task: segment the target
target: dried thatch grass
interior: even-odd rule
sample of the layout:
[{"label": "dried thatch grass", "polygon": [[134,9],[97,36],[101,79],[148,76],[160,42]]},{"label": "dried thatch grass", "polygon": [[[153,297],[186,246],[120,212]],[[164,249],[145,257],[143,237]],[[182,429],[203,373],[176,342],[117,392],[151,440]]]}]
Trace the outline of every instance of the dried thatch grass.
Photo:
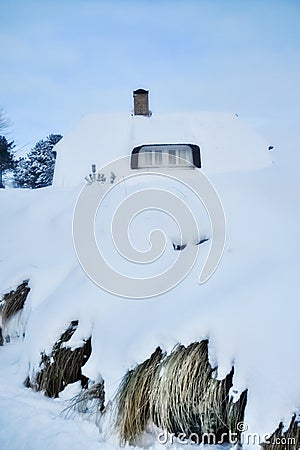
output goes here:
[{"label": "dried thatch grass", "polygon": [[120,435],[120,440],[122,445],[128,442],[133,445],[137,437],[145,430],[150,417],[150,396],[156,372],[159,368],[159,364],[163,356],[162,350],[158,347],[148,360],[139,365],[134,369],[127,372],[122,381],[119,387],[116,397],[117,410],[116,425]]},{"label": "dried thatch grass", "polygon": [[294,415],[288,429],[283,433],[283,426],[282,422],[277,429],[270,438],[268,443],[263,444],[262,446],[264,450],[299,450],[300,446],[300,428],[299,423],[296,419]]},{"label": "dried thatch grass", "polygon": [[101,382],[93,384],[91,387],[82,390],[81,392],[71,399],[69,406],[63,410],[63,414],[67,417],[72,417],[74,414],[79,413],[83,414],[90,419],[90,418],[94,418],[95,422],[98,423],[100,417],[103,413],[105,409],[105,400],[104,381],[102,380]]},{"label": "dried thatch grass", "polygon": [[151,392],[151,397],[152,416],[156,425],[163,430],[176,433],[201,433],[201,423],[197,421],[197,416],[199,400],[199,392],[201,397],[211,377],[212,371],[207,358],[207,345],[205,340],[198,344],[191,344],[187,349],[184,345],[179,346],[168,356],[164,360],[161,365],[161,369],[155,380],[154,388]]},{"label": "dried thatch grass", "polygon": [[30,288],[28,285],[29,280],[24,280],[17,288],[17,289],[5,294],[1,302],[1,311],[2,323],[4,327],[7,321],[11,318],[24,307],[25,302],[29,292],[30,292]]},{"label": "dried thatch grass", "polygon": [[208,341],[190,344],[187,348],[182,345],[178,346],[167,356],[163,356],[160,348],[146,361],[127,373],[122,382],[116,397],[116,403],[117,414],[116,427],[119,432],[121,444],[134,444],[139,436],[146,430],[147,424],[151,422],[163,430],[176,435],[183,433],[188,437],[192,434],[199,437],[198,441],[205,440],[205,435],[213,432],[218,440],[224,432],[229,436],[229,431],[236,432],[236,425],[243,419],[246,400],[246,391],[237,403],[231,403],[229,396],[229,391],[232,385],[233,369],[224,380],[219,381],[213,377],[214,369],[210,366],[208,358]]},{"label": "dried thatch grass", "polygon": [[[9,292],[5,294],[0,301],[0,320],[2,327],[0,325],[0,345],[2,346],[4,342],[3,333],[4,332],[5,341],[9,342],[11,338],[9,328],[8,330],[10,320],[15,317],[18,317],[15,315],[23,309],[23,308],[30,289],[28,285],[29,280],[24,280],[16,289]],[[13,332],[18,336],[20,332]],[[3,331],[1,330],[3,326]]]},{"label": "dried thatch grass", "polygon": [[91,353],[91,339],[89,338],[82,347],[72,350],[64,346],[64,343],[68,341],[74,333],[78,325],[78,321],[73,321],[68,328],[54,345],[51,355],[42,354],[42,357],[40,365],[40,371],[35,375],[35,379],[32,381],[28,379],[25,381],[25,385],[33,388],[38,391],[44,391],[46,396],[51,397],[58,397],[58,394],[69,384],[80,380],[83,387],[87,387],[88,380],[81,372],[81,367],[85,364]]},{"label": "dried thatch grass", "polygon": [[242,397],[239,402],[233,404],[230,400],[228,395],[232,383],[233,369],[224,380],[219,381],[213,377],[215,370],[210,366],[208,358],[208,341],[202,341],[198,343],[193,343],[187,347],[179,346],[162,362],[162,369],[155,381],[151,395],[152,418],[155,424],[160,428],[176,435],[183,433],[187,436],[194,434],[200,437],[204,434],[214,433],[216,439],[220,439],[222,434],[231,431],[235,432],[237,423],[242,420],[244,412],[245,402]]}]

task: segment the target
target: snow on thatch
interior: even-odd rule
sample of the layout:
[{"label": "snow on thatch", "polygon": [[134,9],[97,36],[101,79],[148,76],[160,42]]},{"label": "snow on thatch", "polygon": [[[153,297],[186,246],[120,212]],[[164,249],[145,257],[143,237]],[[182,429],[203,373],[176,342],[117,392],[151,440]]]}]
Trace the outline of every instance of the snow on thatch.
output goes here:
[{"label": "snow on thatch", "polygon": [[288,428],[285,431],[283,423],[280,423],[276,431],[272,434],[268,440],[268,443],[263,444],[262,446],[264,450],[299,450],[300,446],[300,429],[299,418],[295,414],[292,418]]},{"label": "snow on thatch", "polygon": [[99,425],[101,417],[105,410],[105,399],[104,380],[99,381],[101,382],[96,383],[92,383],[92,385],[87,388],[84,388],[69,401],[69,404],[62,412],[67,418],[72,417],[77,413],[84,415],[85,418],[92,420],[98,425]]},{"label": "snow on thatch", "polygon": [[78,321],[72,321],[67,330],[63,333],[58,341],[54,344],[52,352],[48,355],[44,353],[42,354],[39,369],[32,379],[28,377],[25,381],[26,386],[31,387],[38,391],[44,391],[46,396],[51,397],[58,397],[59,393],[69,384],[80,380],[83,387],[87,387],[88,379],[82,374],[81,369],[91,354],[91,339],[86,340],[82,346],[74,349],[68,348],[65,344],[70,340],[78,325]]},{"label": "snow on thatch", "polygon": [[222,434],[229,436],[229,431],[236,432],[238,422],[243,420],[247,394],[243,392],[239,400],[233,404],[229,394],[232,383],[233,370],[222,380],[217,380],[214,376],[216,369],[211,367],[208,358],[208,341],[192,343],[187,347],[179,345],[168,355],[163,355],[161,349],[157,348],[150,358],[127,373],[123,379],[116,396],[116,427],[120,435],[120,440],[122,444],[128,443],[132,446],[146,429],[148,424],[154,424],[162,430],[177,435],[183,433],[187,436],[198,436],[200,442],[205,434],[214,433],[217,439],[221,439]]},{"label": "snow on thatch", "polygon": [[[13,319],[18,319],[16,314],[20,313],[23,309],[25,302],[30,291],[30,287],[28,286],[29,280],[24,280],[17,288],[12,290],[4,295],[0,303],[0,313],[1,317],[2,327],[0,334],[0,343],[3,342],[3,334],[6,340],[10,340],[11,331],[9,326],[9,322]],[[21,328],[20,326],[16,328]]]}]

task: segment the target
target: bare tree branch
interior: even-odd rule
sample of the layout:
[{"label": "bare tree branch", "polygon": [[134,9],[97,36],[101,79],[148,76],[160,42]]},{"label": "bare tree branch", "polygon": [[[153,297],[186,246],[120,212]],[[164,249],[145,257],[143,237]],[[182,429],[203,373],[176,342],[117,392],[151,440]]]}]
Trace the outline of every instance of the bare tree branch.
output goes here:
[{"label": "bare tree branch", "polygon": [[10,123],[3,109],[4,108],[0,108],[0,131],[2,131],[8,128],[9,127]]}]

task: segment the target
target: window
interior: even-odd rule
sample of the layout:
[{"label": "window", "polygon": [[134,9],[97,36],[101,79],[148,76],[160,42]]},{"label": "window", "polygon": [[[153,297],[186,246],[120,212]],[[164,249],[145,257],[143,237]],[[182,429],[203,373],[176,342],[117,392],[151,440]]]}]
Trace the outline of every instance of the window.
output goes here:
[{"label": "window", "polygon": [[155,149],[155,165],[162,165],[162,150],[157,149],[156,151]]},{"label": "window", "polygon": [[157,167],[190,168],[201,167],[200,148],[194,144],[151,144],[133,148],[131,159],[131,168],[135,169]]},{"label": "window", "polygon": [[186,149],[179,149],[179,158],[186,160],[187,159],[186,156]]},{"label": "window", "polygon": [[172,149],[170,149],[169,152],[169,164],[171,165],[176,164],[176,150]]},{"label": "window", "polygon": [[152,151],[150,149],[146,149],[145,154],[145,165],[150,165],[148,166],[152,165]]}]

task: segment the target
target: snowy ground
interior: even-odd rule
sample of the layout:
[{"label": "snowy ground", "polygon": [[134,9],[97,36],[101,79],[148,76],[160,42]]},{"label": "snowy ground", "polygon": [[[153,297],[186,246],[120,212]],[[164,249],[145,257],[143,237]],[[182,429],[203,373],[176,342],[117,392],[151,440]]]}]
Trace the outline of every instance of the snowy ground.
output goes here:
[{"label": "snowy ground", "polygon": [[[48,399],[43,395],[35,393],[28,389],[24,388],[19,376],[19,364],[22,347],[21,342],[15,342],[0,349],[0,446],[1,450],[39,450],[43,448],[49,450],[63,450],[69,448],[77,450],[94,450],[99,449],[100,436],[98,428],[90,423],[79,419],[66,420],[60,414],[64,407],[64,403],[59,400],[55,401]],[[107,445],[108,449],[113,448]]]}]

